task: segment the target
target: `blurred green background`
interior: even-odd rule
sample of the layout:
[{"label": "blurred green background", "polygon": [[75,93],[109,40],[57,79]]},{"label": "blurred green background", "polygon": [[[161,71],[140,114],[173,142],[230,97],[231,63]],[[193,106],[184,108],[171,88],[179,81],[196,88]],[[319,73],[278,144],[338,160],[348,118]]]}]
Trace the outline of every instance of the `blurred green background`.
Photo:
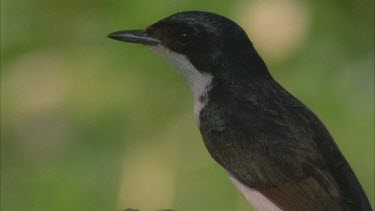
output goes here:
[{"label": "blurred green background", "polygon": [[229,181],[223,169],[212,160],[206,151],[195,123],[192,112],[192,96],[183,79],[160,58],[154,55],[144,47],[117,42],[106,38],[107,33],[124,29],[139,29],[178,11],[193,10],[203,10],[215,12],[229,17],[244,27],[276,79],[312,109],[324,122],[354,169],[369,198],[374,206],[374,1],[326,0],[295,1],[289,0],[261,1],[229,0],[217,1],[195,0],[167,1],[101,1],[45,0],[21,1],[1,0],[1,211],[12,211],[121,210],[128,207],[139,208],[143,211],[151,211],[168,208],[184,211],[199,210],[227,211],[232,210],[252,210]]}]

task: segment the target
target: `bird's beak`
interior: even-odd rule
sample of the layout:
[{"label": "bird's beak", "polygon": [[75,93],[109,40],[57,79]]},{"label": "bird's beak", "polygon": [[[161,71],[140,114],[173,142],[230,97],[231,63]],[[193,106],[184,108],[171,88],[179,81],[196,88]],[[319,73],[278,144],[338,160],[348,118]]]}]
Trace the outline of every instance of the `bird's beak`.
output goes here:
[{"label": "bird's beak", "polygon": [[147,45],[156,45],[160,43],[160,41],[146,34],[144,30],[126,30],[122,31],[114,32],[108,35],[109,38],[121,41],[132,43],[137,43]]}]

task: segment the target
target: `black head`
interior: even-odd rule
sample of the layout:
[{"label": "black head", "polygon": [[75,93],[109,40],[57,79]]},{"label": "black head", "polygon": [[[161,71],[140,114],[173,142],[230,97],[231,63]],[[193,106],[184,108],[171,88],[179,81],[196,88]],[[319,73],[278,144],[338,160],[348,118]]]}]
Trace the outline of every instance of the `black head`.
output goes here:
[{"label": "black head", "polygon": [[237,66],[238,68],[256,66],[260,63],[264,65],[254,48],[248,37],[242,28],[234,22],[227,18],[213,13],[198,11],[189,11],[174,14],[151,25],[146,30],[126,31],[116,32],[109,35],[112,38],[128,42],[133,42],[148,45],[161,45],[172,51],[186,56],[189,60],[199,71],[215,74],[216,70],[224,68],[222,66],[228,65],[232,67]]}]

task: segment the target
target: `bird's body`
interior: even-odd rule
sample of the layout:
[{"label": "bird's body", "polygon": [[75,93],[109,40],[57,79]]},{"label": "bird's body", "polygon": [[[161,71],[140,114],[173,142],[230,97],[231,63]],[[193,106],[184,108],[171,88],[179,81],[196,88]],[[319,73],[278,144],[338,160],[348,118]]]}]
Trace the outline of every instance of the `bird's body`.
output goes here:
[{"label": "bird's body", "polygon": [[[278,84],[272,77],[263,61],[257,53],[244,31],[236,24],[227,18],[207,12],[184,12],[173,15],[150,26],[137,41],[132,37],[126,40],[126,33],[122,32],[122,41],[137,42],[149,45],[152,50],[167,59],[187,80],[193,92],[196,120],[206,146],[212,157],[227,171],[230,178],[237,188],[257,210],[334,210],[372,210],[367,198],[353,171],[323,124],[308,108]],[[115,33],[112,38],[119,39],[120,33]]]}]

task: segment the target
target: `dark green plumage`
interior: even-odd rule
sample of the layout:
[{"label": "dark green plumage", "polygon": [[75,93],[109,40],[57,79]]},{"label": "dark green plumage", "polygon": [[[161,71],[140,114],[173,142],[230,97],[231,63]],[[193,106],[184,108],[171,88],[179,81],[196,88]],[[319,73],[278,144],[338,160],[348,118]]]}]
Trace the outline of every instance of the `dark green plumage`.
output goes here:
[{"label": "dark green plumage", "polygon": [[200,116],[200,129],[207,148],[213,158],[235,177],[245,184],[260,192],[284,210],[371,210],[368,200],[352,170],[321,121],[305,106],[284,89],[267,74],[255,77],[243,84],[236,84],[232,87],[225,81],[216,80],[209,94],[210,99]]},{"label": "dark green plumage", "polygon": [[203,109],[197,110],[199,127],[205,144],[212,157],[234,178],[248,189],[255,190],[268,199],[267,203],[286,211],[319,211],[324,210],[335,211],[341,210],[368,211],[372,209],[366,196],[354,173],[322,122],[304,105],[278,84],[271,76],[265,64],[240,26],[225,17],[208,12],[190,11],[175,14],[151,25],[144,31],[124,31],[111,37],[119,40],[157,46],[164,56],[189,78],[188,83],[200,86],[192,88],[196,95],[199,89],[198,103]]}]

